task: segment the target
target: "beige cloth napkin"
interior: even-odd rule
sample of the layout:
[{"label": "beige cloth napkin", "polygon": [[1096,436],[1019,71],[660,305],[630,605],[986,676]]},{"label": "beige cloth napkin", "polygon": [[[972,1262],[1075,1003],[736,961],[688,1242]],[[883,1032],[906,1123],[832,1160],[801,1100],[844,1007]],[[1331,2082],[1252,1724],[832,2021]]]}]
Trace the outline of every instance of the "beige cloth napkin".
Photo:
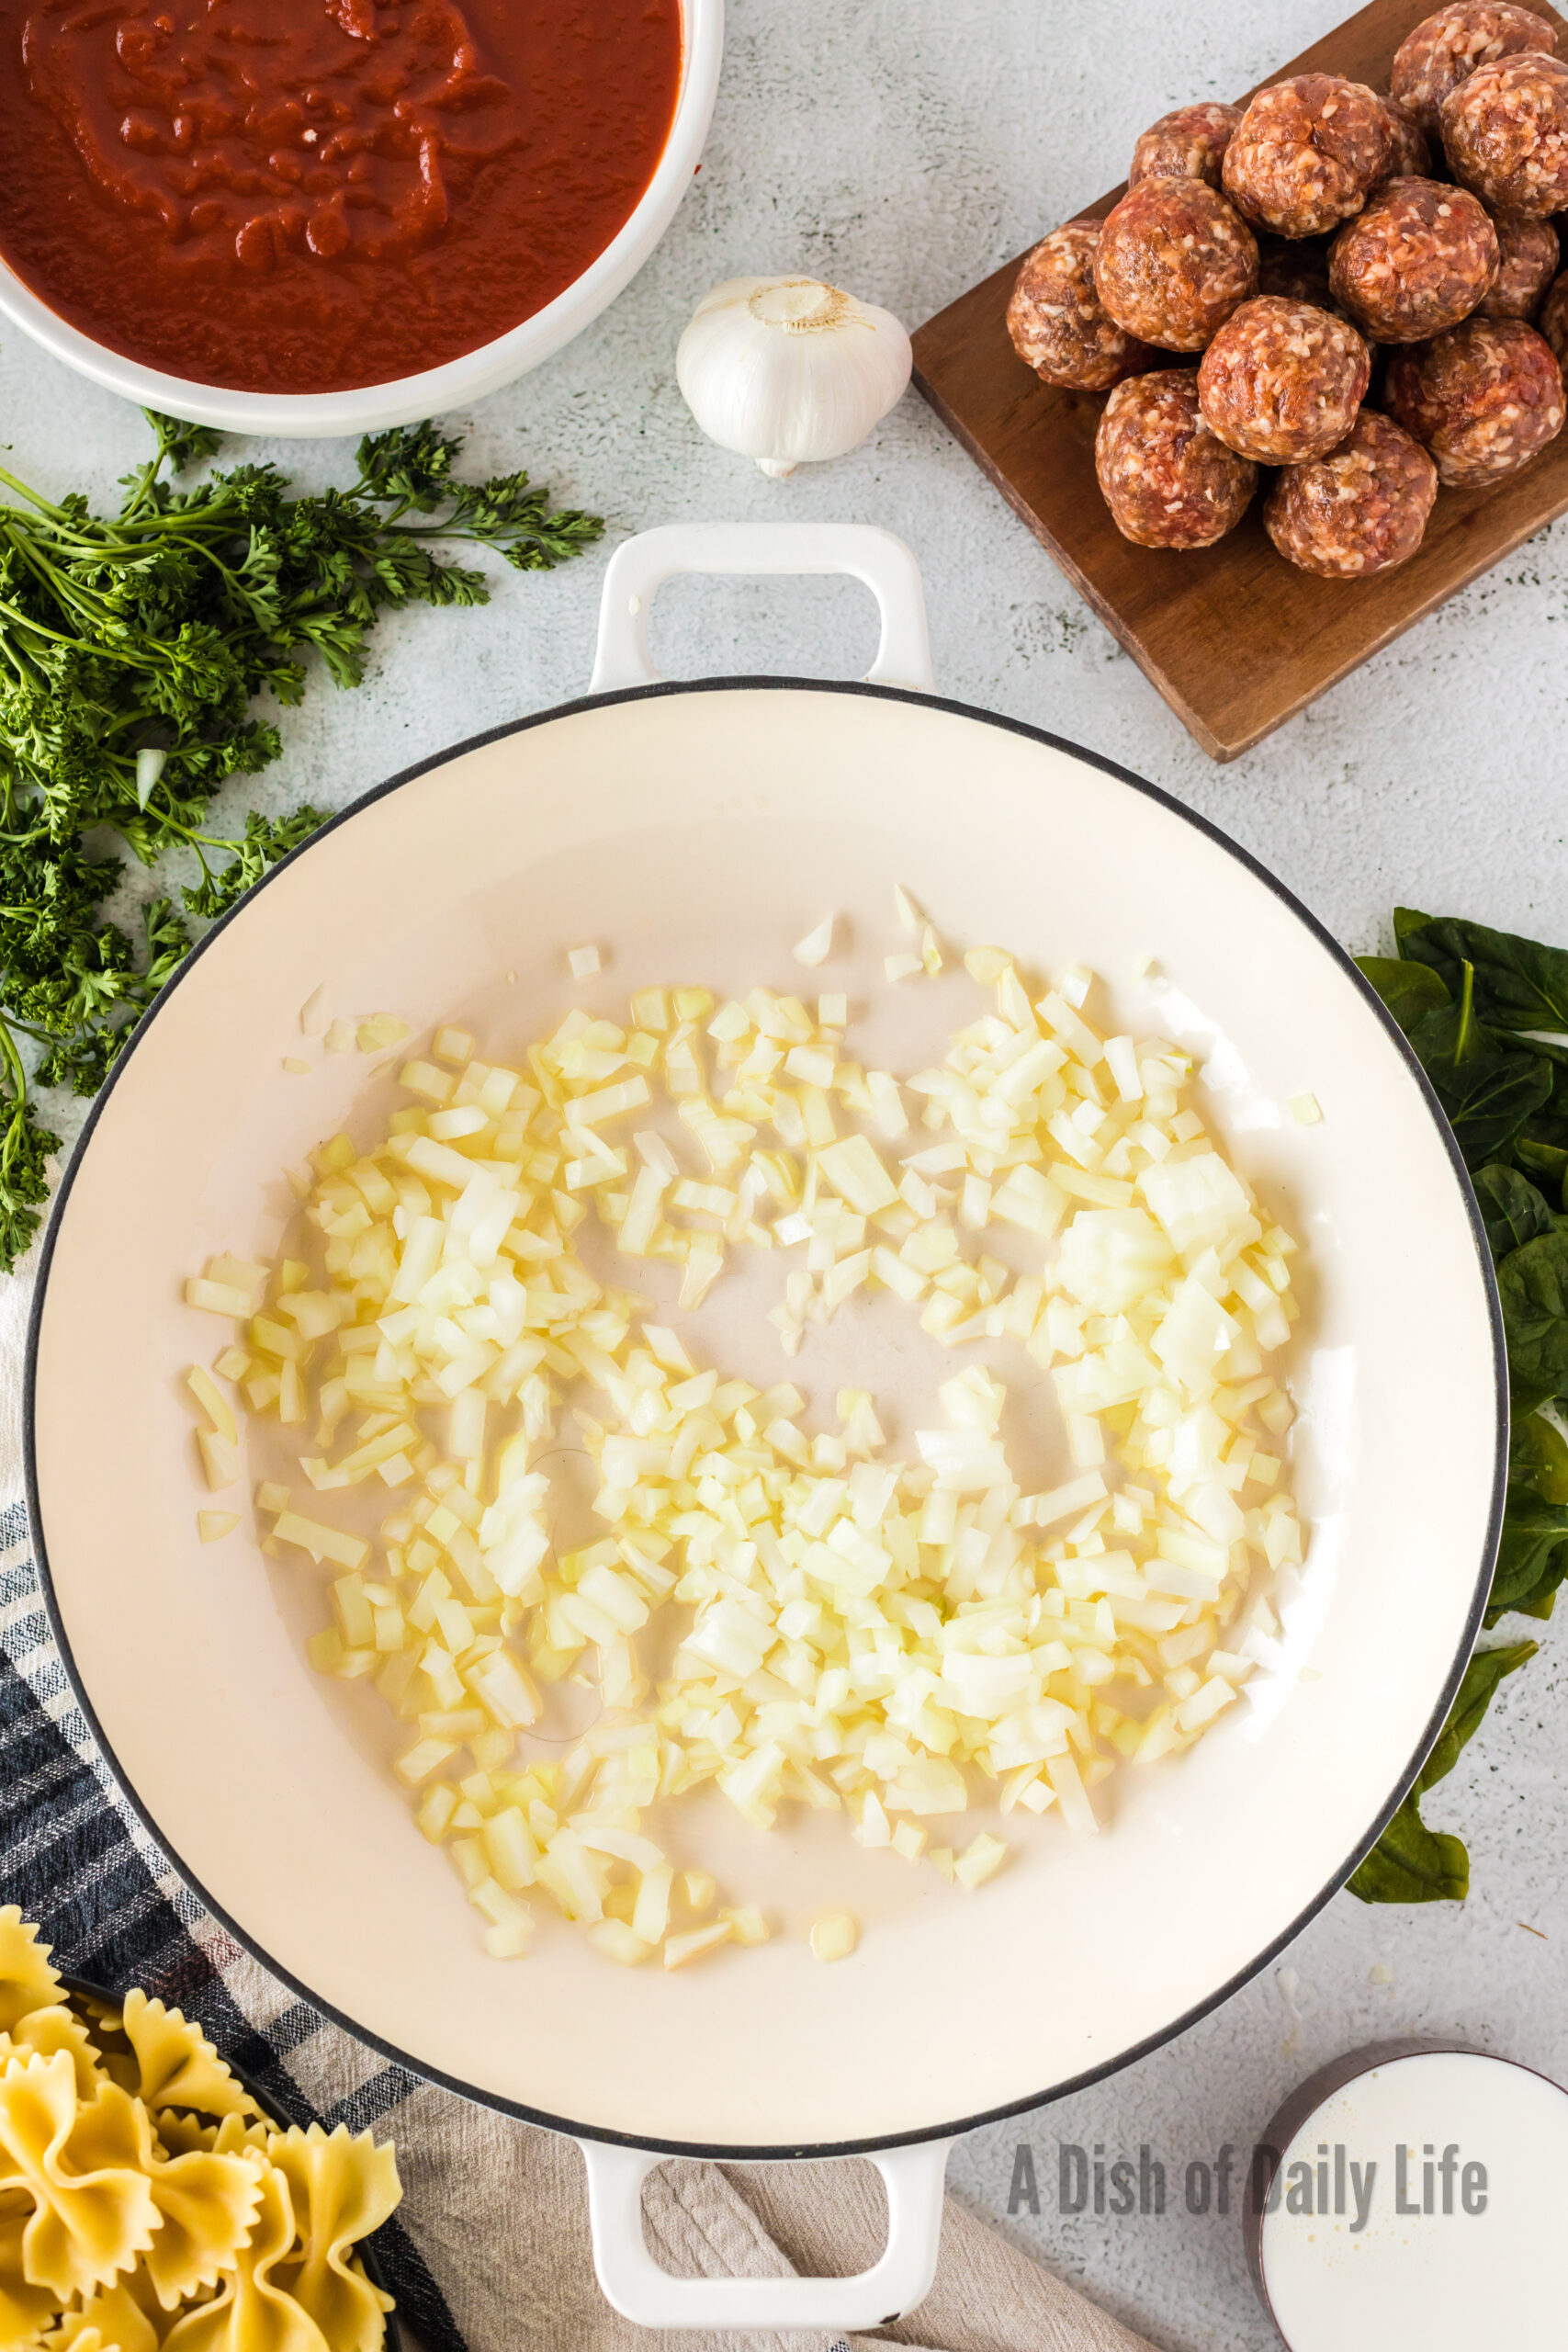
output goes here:
[{"label": "beige cloth napkin", "polygon": [[[450,2096],[434,2090],[419,2093],[398,2111],[400,2162],[408,2194],[402,2219],[444,2287],[471,2345],[516,2352],[834,2352],[891,2342],[939,2352],[1152,2352],[1146,2342],[1099,2310],[948,2197],[937,2277],[930,2296],[904,2322],[869,2336],[834,2337],[815,2334],[650,2333],[622,2319],[604,2301],[592,2273],[583,2159],[570,2142],[470,2109],[460,2136],[467,2198],[451,2195]],[[644,2230],[657,2260],[685,2277],[845,2275],[871,2267],[886,2242],[882,2186],[870,2165],[852,2161],[744,2167],[681,2162],[661,2168],[646,2185]],[[476,2270],[470,2254],[476,2240],[491,2249],[491,2264]],[[428,2101],[430,2129],[420,2126]]]}]

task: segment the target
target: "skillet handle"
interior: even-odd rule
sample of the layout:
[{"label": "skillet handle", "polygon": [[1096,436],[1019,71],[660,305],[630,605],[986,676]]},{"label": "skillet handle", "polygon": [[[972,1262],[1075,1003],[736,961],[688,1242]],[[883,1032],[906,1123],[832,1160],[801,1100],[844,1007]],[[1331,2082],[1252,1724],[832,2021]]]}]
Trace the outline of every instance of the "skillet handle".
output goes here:
[{"label": "skillet handle", "polygon": [[883,2177],[888,2205],[887,2247],[874,2267],[847,2278],[678,2278],[656,2264],[645,2242],[642,2211],[643,2182],[664,2159],[655,2153],[586,2141],[580,2142],[587,2167],[593,2256],[600,2286],[615,2311],[645,2328],[754,2331],[767,2329],[844,2331],[888,2325],[924,2299],[937,2264],[946,2162],[953,2142],[944,2140],[876,2153],[871,2158]]},{"label": "skillet handle", "polygon": [[660,584],[676,574],[851,574],[873,590],[881,615],[881,639],[867,682],[933,692],[934,688],[922,584],[917,561],[908,544],[890,532],[871,526],[800,523],[670,524],[624,541],[612,557],[604,584],[591,692],[598,693],[661,683],[650,661],[647,631],[649,611]]}]

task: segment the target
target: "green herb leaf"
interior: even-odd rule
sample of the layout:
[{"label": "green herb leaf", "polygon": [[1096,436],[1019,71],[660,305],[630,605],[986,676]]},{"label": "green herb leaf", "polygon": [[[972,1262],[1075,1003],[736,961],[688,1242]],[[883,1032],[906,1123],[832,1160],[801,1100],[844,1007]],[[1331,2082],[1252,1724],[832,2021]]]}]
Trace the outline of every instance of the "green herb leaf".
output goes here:
[{"label": "green herb leaf", "polygon": [[301,700],[313,650],[339,686],[360,683],[378,617],[414,601],[461,606],[486,600],[484,573],[439,552],[443,539],[486,547],[517,569],[545,570],[573,556],[603,532],[597,516],[559,509],[521,472],[475,485],[456,477],[461,442],[425,423],[367,439],[353,485],[298,498],[274,465],[243,464],[180,487],[170,477],[215,455],[218,435],[150,412],[155,455],[128,477],[119,514],[100,518],[79,493],[51,503],[0,468],[17,503],[0,509],[0,1265],[8,1269],[37,1227],[51,1138],[31,1116],[20,1035],[41,1049],[37,1080],[93,1092],[191,940],[167,895],[148,908],[141,950],[101,910],[121,876],[120,859],[87,855],[84,841],[111,836],[145,866],[174,849],[197,857],[202,878],[183,891],[188,913],[215,917],[321,820],[310,808],[276,820],[251,813],[238,840],[209,831],[208,806],[230,776],[262,771],[283,749],[277,727],[251,714],[254,696],[268,692],[287,707]]},{"label": "green herb leaf", "polygon": [[326,820],[326,814],[307,804],[287,817],[269,821],[254,810],[247,815],[243,839],[233,845],[237,853],[231,864],[216,875],[209,874],[200,888],[185,889],[182,895],[189,911],[211,919],[228,910],[274,865],[291,853]]},{"label": "green herb leaf", "polygon": [[1512,1149],[1520,1166],[1540,1187],[1544,1187],[1564,1205],[1568,1207],[1568,1148],[1537,1140],[1531,1133],[1532,1123],[1529,1123],[1514,1140]]},{"label": "green herb leaf", "polygon": [[1474,1170],[1505,1153],[1530,1116],[1545,1103],[1553,1092],[1554,1071],[1548,1062],[1488,1028],[1474,1015],[1472,967],[1461,967],[1459,995],[1416,1018],[1407,1031],[1409,1042],[1432,1084],[1469,1167]]},{"label": "green herb leaf", "polygon": [[1504,1029],[1568,1033],[1568,952],[1461,919],[1423,917],[1409,910],[1396,910],[1395,927],[1401,956],[1419,962],[1440,976],[1450,992],[1458,992],[1460,968],[1468,962],[1474,968],[1475,1010],[1483,1020]]},{"label": "green herb leaf", "polygon": [[1558,1227],[1520,1246],[1503,1260],[1496,1270],[1504,1318],[1511,1396],[1515,1414],[1523,1415],[1568,1392],[1568,1229]]},{"label": "green herb leaf", "polygon": [[1412,1027],[1427,1014],[1450,1002],[1450,993],[1441,978],[1427,965],[1377,956],[1364,956],[1354,959],[1407,1036]]},{"label": "green herb leaf", "polygon": [[1510,1433],[1508,1475],[1511,1493],[1516,1491],[1552,1505],[1568,1505],[1568,1444],[1559,1428],[1540,1411],[1515,1416]]},{"label": "green herb leaf", "polygon": [[40,1210],[49,1190],[48,1155],[59,1148],[59,1137],[40,1125],[28,1098],[27,1082],[19,1054],[8,1029],[0,1026],[0,1252],[8,1267],[24,1253],[41,1222]]},{"label": "green herb leaf", "polygon": [[1557,1589],[1568,1572],[1568,1508],[1535,1499],[1526,1492],[1511,1489],[1488,1605],[1487,1622],[1490,1626],[1506,1613],[1516,1612],[1544,1618],[1551,1615]]},{"label": "green herb leaf", "polygon": [[1482,1722],[1502,1680],[1535,1656],[1537,1645],[1529,1643],[1478,1651],[1469,1661],[1457,1698],[1412,1790],[1371,1850],[1348,1882],[1348,1889],[1367,1903],[1401,1903],[1466,1899],[1469,1884],[1469,1857],[1461,1838],[1430,1829],[1422,1819],[1418,1800],[1449,1773]]},{"label": "green herb leaf", "polygon": [[1403,1904],[1435,1901],[1465,1901],[1469,1889],[1469,1854],[1461,1839],[1452,1834],[1432,1831],[1424,1823],[1415,1796],[1407,1798],[1384,1828],[1381,1838],[1347,1882],[1348,1891],[1367,1904]]},{"label": "green herb leaf", "polygon": [[1452,1770],[1461,1753],[1481,1725],[1502,1681],[1534,1657],[1538,1645],[1528,1643],[1477,1650],[1469,1661],[1456,1700],[1416,1783],[1415,1794],[1425,1794]]},{"label": "green herb leaf", "polygon": [[1477,1170],[1473,1182],[1488,1242],[1495,1263],[1519,1247],[1552,1228],[1552,1210],[1544,1196],[1517,1169],[1492,1162]]}]

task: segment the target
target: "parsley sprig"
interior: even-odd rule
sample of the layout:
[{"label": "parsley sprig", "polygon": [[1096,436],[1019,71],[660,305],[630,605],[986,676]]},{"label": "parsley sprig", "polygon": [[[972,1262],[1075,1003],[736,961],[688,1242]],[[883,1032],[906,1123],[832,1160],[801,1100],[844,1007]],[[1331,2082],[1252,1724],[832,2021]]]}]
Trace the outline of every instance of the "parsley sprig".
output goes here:
[{"label": "parsley sprig", "polygon": [[[371,634],[382,614],[411,603],[468,606],[488,601],[486,575],[436,552],[436,542],[466,541],[496,552],[519,571],[546,571],[579,553],[603,532],[599,517],[551,505],[524,471],[475,483],[455,478],[461,441],[425,423],[363,439],[352,485],[300,497],[273,464],[243,464],[182,489],[172,478],[216,453],[218,435],[148,412],[156,451],[123,481],[126,496],[116,517],[96,516],[79,493],[51,503],[1,467],[0,582],[0,1267],[8,1272],[37,1229],[48,1189],[46,1160],[59,1140],[39,1124],[28,1082],[95,1092],[141,1014],[193,944],[186,917],[215,918],[323,820],[309,804],[276,820],[250,811],[238,839],[209,830],[208,807],[228,777],[262,771],[283,750],[278,726],[252,708],[261,695],[287,707],[301,701],[313,652],[340,688],[362,683]],[[200,880],[144,906],[139,942],[103,911],[123,877],[116,840],[146,867],[171,849],[195,853]]]}]

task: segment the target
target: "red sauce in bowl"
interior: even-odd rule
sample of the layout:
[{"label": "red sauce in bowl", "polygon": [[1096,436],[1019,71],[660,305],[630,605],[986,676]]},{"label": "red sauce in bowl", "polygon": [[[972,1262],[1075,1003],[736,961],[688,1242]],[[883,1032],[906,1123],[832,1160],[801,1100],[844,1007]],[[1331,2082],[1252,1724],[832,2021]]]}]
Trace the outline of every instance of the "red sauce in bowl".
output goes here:
[{"label": "red sauce in bowl", "polygon": [[187,379],[257,391],[308,394],[385,382],[452,360],[515,327],[567,288],[613,242],[656,170],[673,117],[681,68],[681,0],[0,0],[0,256],[57,314],[110,349]]}]

